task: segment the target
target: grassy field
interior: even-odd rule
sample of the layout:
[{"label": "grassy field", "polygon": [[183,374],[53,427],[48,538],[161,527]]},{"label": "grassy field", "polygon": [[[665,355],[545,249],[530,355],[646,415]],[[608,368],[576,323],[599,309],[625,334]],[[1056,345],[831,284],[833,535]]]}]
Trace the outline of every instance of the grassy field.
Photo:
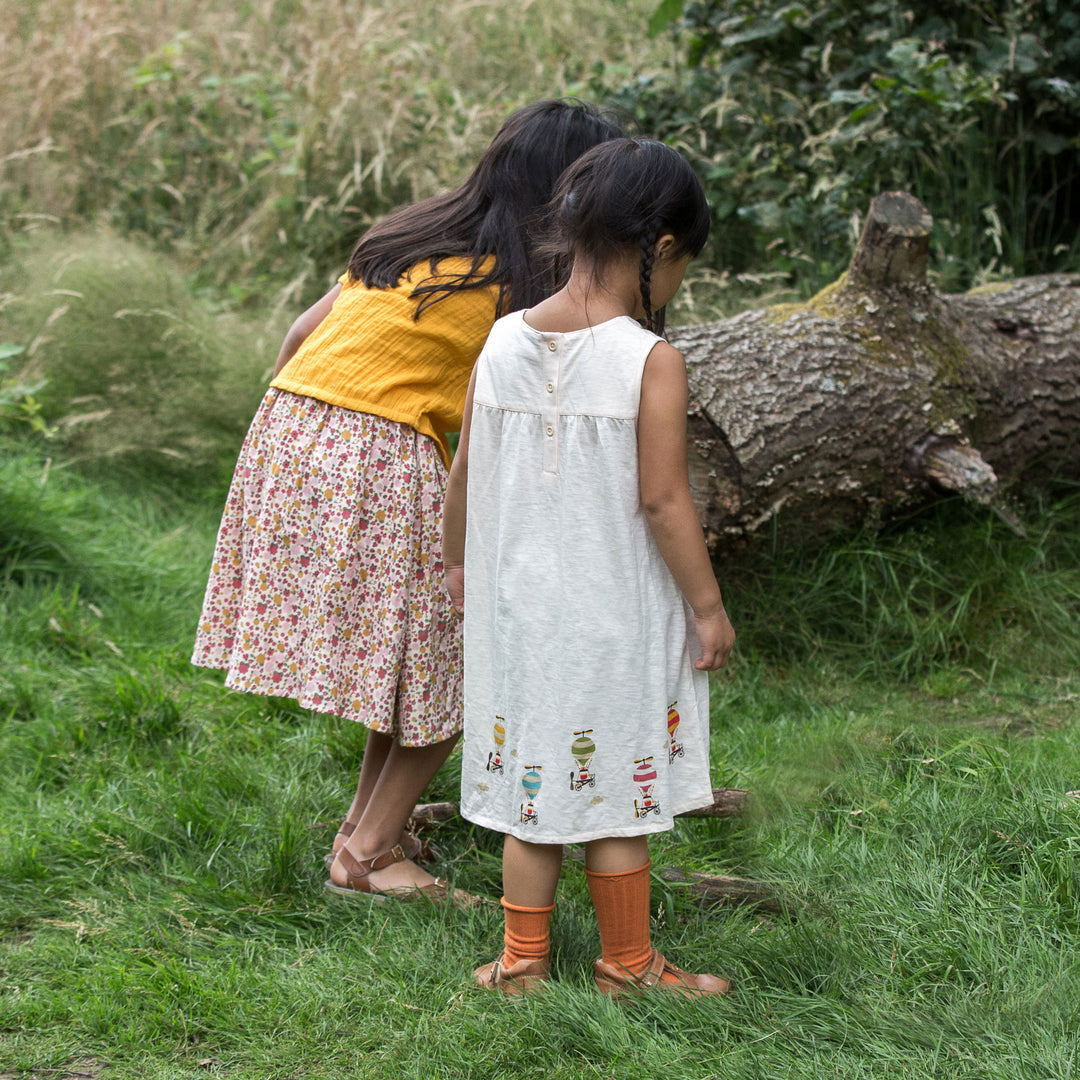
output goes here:
[{"label": "grassy field", "polygon": [[[722,1001],[613,1003],[594,994],[589,973],[599,945],[581,867],[568,858],[554,922],[556,983],[542,1000],[502,1001],[474,990],[470,971],[499,949],[500,914],[328,900],[322,858],[349,799],[363,748],[363,729],[280,701],[233,694],[187,662],[229,469],[285,326],[340,262],[357,230],[393,203],[455,182],[507,112],[530,98],[632,79],[671,46],[642,32],[655,0],[331,4],[325,0],[255,0],[230,6],[199,0],[47,0],[0,4],[0,93],[9,107],[0,135],[0,365],[0,510],[0,1080],[439,1078],[538,1076],[557,1078],[1051,1080],[1080,1076],[1080,634],[1080,492],[1065,487],[1018,505],[1027,537],[956,501],[818,552],[766,551],[719,570],[740,639],[729,670],[713,680],[713,783],[754,791],[753,810],[739,820],[685,820],[653,846],[655,942],[679,964],[732,976],[737,992]],[[469,891],[499,896],[499,840],[458,820],[437,828],[444,873]],[[658,874],[664,866],[750,877],[767,885],[783,910],[703,906]],[[701,274],[682,316],[703,319],[733,283]],[[428,797],[457,798],[454,757]],[[782,288],[785,274],[765,272],[735,290]],[[92,217],[111,231],[77,230]]]},{"label": "grassy field", "polygon": [[[654,879],[655,941],[680,963],[733,976],[738,991],[725,1001],[615,1005],[592,992],[588,973],[599,946],[581,869],[568,859],[553,929],[557,983],[543,1000],[501,1001],[472,989],[469,972],[498,948],[500,913],[330,901],[322,894],[323,858],[363,750],[361,728],[276,701],[234,694],[186,662],[216,524],[217,504],[180,498],[157,485],[88,480],[28,443],[6,440],[0,461],[0,916],[0,1076],[97,1077],[484,1077],[879,1077],[1062,1078],[1076,1075],[1080,978],[1080,774],[1078,646],[1080,499],[1073,495],[1027,509],[1028,540],[950,504],[892,536],[865,538],[814,557],[761,560],[726,573],[729,604],[742,635],[731,670],[714,681],[713,782],[755,791],[755,810],[742,821],[686,820],[654,845],[654,865],[739,874],[769,883],[788,908],[786,917],[746,908],[703,909],[677,887]],[[499,896],[498,840],[459,821],[438,827],[444,873],[469,890]],[[881,589],[861,625],[853,614],[884,566],[898,590]],[[430,795],[455,797],[454,758]]]}]

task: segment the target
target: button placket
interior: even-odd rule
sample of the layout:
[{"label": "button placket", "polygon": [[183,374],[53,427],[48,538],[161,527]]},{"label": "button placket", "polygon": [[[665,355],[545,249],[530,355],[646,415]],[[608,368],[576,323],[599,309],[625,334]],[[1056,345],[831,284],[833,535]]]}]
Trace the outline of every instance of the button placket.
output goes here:
[{"label": "button placket", "polygon": [[544,450],[543,459],[545,472],[558,473],[558,398],[557,389],[562,351],[560,342],[554,338],[547,341],[547,351],[544,356],[543,371],[544,387],[542,395],[541,414],[543,430]]}]

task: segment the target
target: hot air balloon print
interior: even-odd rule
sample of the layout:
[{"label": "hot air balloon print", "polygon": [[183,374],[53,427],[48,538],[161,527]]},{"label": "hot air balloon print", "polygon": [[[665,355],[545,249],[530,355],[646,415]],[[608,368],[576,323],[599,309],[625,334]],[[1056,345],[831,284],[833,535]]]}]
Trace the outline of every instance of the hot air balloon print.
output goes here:
[{"label": "hot air balloon print", "polygon": [[591,736],[594,729],[586,729],[573,732],[575,738],[571,746],[571,755],[577,763],[579,769],[570,771],[570,791],[580,791],[585,787],[595,787],[595,775],[591,773],[590,768],[596,749],[595,743]]},{"label": "hot air balloon print", "polygon": [[520,820],[522,824],[538,824],[538,815],[533,805],[542,785],[541,765],[527,765],[520,784],[525,791],[526,801],[520,808]]},{"label": "hot air balloon print", "polygon": [[684,756],[684,749],[682,744],[677,742],[677,732],[681,719],[676,707],[678,701],[674,701],[668,708],[667,728],[669,740],[669,764],[673,762],[675,758]]},{"label": "hot air balloon print", "polygon": [[501,756],[505,741],[505,721],[502,716],[496,715],[493,730],[493,735],[495,746],[495,750],[489,754],[486,768],[488,772],[503,774],[503,762]]},{"label": "hot air balloon print", "polygon": [[654,811],[659,818],[660,812],[660,803],[653,798],[653,788],[658,775],[652,764],[653,758],[650,756],[642,759],[635,759],[636,768],[633,778],[633,782],[639,789],[641,793],[641,799],[635,799],[635,818],[642,818]]}]

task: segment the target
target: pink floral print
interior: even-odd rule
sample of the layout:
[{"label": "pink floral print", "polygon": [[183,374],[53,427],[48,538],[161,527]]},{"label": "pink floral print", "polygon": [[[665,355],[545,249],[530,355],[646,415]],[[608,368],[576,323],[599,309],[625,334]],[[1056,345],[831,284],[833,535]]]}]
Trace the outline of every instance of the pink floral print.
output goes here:
[{"label": "pink floral print", "polygon": [[192,658],[196,665],[226,669],[229,688],[296,699],[302,706],[356,720],[406,746],[430,745],[461,731],[462,686],[461,623],[453,612],[442,582],[441,523],[446,471],[434,442],[404,424],[272,388],[266,395],[244,442],[223,515]]}]

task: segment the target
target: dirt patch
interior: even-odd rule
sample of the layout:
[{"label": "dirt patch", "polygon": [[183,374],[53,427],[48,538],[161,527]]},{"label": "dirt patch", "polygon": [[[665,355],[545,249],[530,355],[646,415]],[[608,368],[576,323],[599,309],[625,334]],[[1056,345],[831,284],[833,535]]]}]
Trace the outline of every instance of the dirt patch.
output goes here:
[{"label": "dirt patch", "polygon": [[1036,717],[1029,715],[1001,715],[982,719],[974,722],[973,726],[997,731],[1003,734],[1014,736],[1030,736],[1036,734],[1038,729],[1038,721]]}]

